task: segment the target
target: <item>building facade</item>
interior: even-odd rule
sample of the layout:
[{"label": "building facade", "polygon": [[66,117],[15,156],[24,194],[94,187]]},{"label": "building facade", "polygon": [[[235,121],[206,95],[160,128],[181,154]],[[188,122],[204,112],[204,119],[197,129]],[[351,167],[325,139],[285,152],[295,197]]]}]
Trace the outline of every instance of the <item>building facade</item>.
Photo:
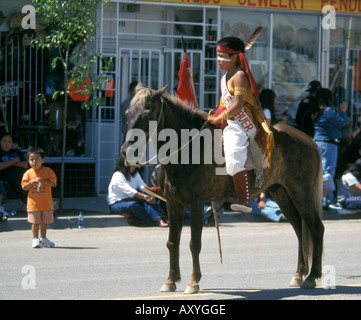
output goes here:
[{"label": "building facade", "polygon": [[[100,93],[105,99],[105,105],[89,110],[81,110],[81,102],[73,100],[68,122],[69,143],[67,140],[66,175],[71,195],[105,194],[123,139],[121,131],[122,115],[120,108],[121,102],[129,98],[128,87],[133,80],[141,81],[155,90],[167,84],[169,93],[177,89],[179,68],[183,57],[183,42],[186,46],[189,57],[199,106],[206,111],[216,107],[220,95],[219,90],[221,75],[216,66],[216,41],[223,36],[236,36],[246,40],[258,26],[263,26],[263,31],[253,47],[246,54],[259,89],[270,88],[277,93],[279,114],[287,111],[294,118],[300,100],[305,96],[308,83],[312,80],[320,80],[323,86],[332,89],[339,100],[349,101],[349,128],[356,124],[357,115],[361,110],[361,1],[357,0],[200,0],[189,0],[135,1],[113,0],[98,11],[99,25],[96,40],[96,51],[114,59],[114,69],[106,73],[109,80]],[[0,28],[1,35],[0,48],[0,87],[7,90],[7,95],[2,94],[4,108],[9,129],[24,150],[30,145],[46,146],[48,155],[47,162],[56,167],[60,162],[59,153],[61,113],[61,103],[50,103],[44,107],[38,104],[31,98],[42,89],[50,95],[58,86],[58,74],[49,67],[49,55],[27,46],[25,34],[21,29],[11,42],[10,20],[28,1],[1,1],[9,4],[0,8],[6,17]],[[144,172],[144,179],[149,180],[151,168]],[[332,5],[336,12],[331,10],[327,5]]]}]

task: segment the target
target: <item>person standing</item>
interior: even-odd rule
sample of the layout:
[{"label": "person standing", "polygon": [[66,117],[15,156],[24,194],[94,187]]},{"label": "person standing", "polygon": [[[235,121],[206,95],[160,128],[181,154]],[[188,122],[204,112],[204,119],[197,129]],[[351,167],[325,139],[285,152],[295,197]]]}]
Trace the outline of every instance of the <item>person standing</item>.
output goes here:
[{"label": "person standing", "polygon": [[322,87],[320,82],[316,80],[309,82],[307,91],[310,94],[306,98],[302,99],[299,105],[296,115],[296,120],[297,128],[301,131],[307,134],[312,137],[314,136],[314,131],[313,120],[311,115],[318,110],[318,102],[316,96],[318,92]]},{"label": "person standing", "polygon": [[[338,155],[338,145],[342,136],[342,129],[346,124],[348,104],[345,102],[341,103],[338,110],[333,109],[331,105],[332,103],[332,92],[328,89],[322,87],[317,94],[317,98],[319,102],[319,107],[317,112],[313,114],[314,119],[314,126],[315,132],[314,139],[318,146],[322,161],[323,171],[323,175],[330,174],[333,180],[335,178]],[[332,203],[333,201],[333,192],[330,191],[327,196],[327,204]]]},{"label": "person standing", "polygon": [[27,212],[28,210],[28,222],[32,224],[32,233],[33,237],[32,248],[53,247],[56,245],[46,237],[47,229],[48,224],[54,223],[54,217],[53,212],[54,208],[51,188],[56,187],[57,183],[56,175],[52,169],[43,166],[45,154],[41,148],[35,147],[29,150],[27,154],[29,163],[31,168],[25,172],[21,184],[23,190],[28,191]]}]

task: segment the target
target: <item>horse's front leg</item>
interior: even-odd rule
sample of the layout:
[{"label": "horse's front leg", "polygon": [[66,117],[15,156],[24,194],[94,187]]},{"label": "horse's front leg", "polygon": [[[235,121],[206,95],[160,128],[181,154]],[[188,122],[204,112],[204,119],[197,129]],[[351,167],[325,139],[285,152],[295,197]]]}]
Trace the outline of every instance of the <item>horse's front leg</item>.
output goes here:
[{"label": "horse's front leg", "polygon": [[167,209],[169,221],[169,234],[167,243],[167,247],[169,251],[169,274],[168,278],[163,285],[160,291],[163,292],[174,292],[176,289],[176,285],[175,283],[180,281],[181,279],[179,264],[179,248],[184,215],[184,208],[177,203],[167,199]]},{"label": "horse's front leg", "polygon": [[192,254],[193,268],[192,272],[191,279],[185,291],[186,294],[193,294],[199,292],[199,284],[201,277],[201,273],[199,260],[199,256],[201,249],[201,241],[202,231],[204,219],[204,214],[203,203],[198,203],[193,205],[190,211],[191,235],[190,245],[190,249]]}]

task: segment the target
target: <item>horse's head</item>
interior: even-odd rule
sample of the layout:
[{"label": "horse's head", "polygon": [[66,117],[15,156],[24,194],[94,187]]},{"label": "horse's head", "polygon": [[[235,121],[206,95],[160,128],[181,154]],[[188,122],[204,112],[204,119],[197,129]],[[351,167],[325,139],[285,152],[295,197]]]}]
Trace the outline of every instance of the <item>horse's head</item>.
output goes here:
[{"label": "horse's head", "polygon": [[124,156],[126,156],[128,148],[132,145],[134,145],[135,135],[137,140],[138,139],[136,147],[138,148],[142,145],[141,149],[145,150],[146,144],[150,137],[150,121],[155,121],[160,122],[162,114],[162,100],[161,98],[167,87],[166,86],[158,90],[153,90],[146,87],[140,82],[139,82],[136,88],[136,93],[132,100],[129,109],[125,112],[128,120],[128,133],[125,141],[122,147],[121,151]]}]

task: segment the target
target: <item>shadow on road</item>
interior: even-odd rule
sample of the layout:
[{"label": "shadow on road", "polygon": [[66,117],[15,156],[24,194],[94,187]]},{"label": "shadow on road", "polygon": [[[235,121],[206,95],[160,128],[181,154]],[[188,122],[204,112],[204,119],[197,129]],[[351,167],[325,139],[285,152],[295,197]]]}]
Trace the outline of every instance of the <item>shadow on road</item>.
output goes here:
[{"label": "shadow on road", "polygon": [[297,288],[273,289],[266,290],[252,289],[243,290],[241,289],[203,289],[202,292],[211,292],[217,294],[228,295],[227,299],[233,299],[238,300],[238,299],[261,300],[277,300],[293,298],[298,297],[306,299],[311,299],[317,297],[327,299],[332,299],[332,296],[343,295],[361,295],[361,286],[354,286],[340,285],[333,289],[327,289],[320,287],[316,287],[315,289],[309,290]]}]

